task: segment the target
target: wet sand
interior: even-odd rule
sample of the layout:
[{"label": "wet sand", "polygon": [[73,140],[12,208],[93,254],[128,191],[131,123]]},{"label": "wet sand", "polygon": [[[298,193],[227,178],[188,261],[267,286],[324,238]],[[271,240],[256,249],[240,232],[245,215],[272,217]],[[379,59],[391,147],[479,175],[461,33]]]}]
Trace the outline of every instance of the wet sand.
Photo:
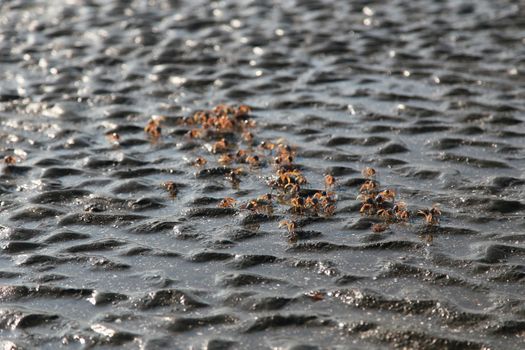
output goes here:
[{"label": "wet sand", "polygon": [[[191,348],[221,349],[254,348],[314,349],[318,348],[513,349],[524,348],[525,314],[523,287],[525,272],[524,176],[525,159],[523,31],[525,10],[519,2],[405,1],[380,2],[282,1],[263,3],[252,1],[56,1],[9,1],[0,3],[0,146],[5,160],[0,174],[0,344],[7,348]],[[271,214],[248,208],[250,201],[269,192],[277,195],[281,189],[268,186],[280,167],[274,164],[275,152],[259,148],[261,140],[293,147],[293,164],[309,181],[300,187],[303,199],[325,189],[325,174],[334,175],[335,212],[295,211],[288,199],[275,203]],[[412,217],[374,233],[372,225],[385,223],[383,218],[361,212],[360,189],[366,179],[360,171],[367,166],[377,170],[376,180],[407,204]],[[196,126],[186,123],[195,113],[222,104],[251,106],[253,141],[245,141],[240,130],[227,134],[187,135]],[[241,148],[261,156],[260,165],[245,161],[223,165],[215,142],[229,139],[228,153]],[[439,223],[430,225],[414,213],[437,204],[442,212]],[[162,116],[160,137],[154,137],[143,130],[153,116]],[[220,207],[226,196],[237,200],[231,207]],[[230,172],[241,167],[237,184]]]}]

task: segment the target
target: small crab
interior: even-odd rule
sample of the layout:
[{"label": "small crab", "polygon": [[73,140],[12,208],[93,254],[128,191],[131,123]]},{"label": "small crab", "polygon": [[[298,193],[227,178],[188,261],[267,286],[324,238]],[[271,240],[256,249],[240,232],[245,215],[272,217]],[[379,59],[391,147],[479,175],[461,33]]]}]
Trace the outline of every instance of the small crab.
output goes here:
[{"label": "small crab", "polygon": [[192,163],[193,166],[201,167],[205,165],[207,162],[207,160],[205,158],[201,157],[197,157]]},{"label": "small crab", "polygon": [[212,153],[222,153],[226,151],[228,149],[229,145],[228,141],[224,138],[222,138],[222,139],[214,143],[212,147]]},{"label": "small crab", "polygon": [[6,155],[3,160],[5,164],[11,165],[16,163],[18,160],[16,156],[10,155]]},{"label": "small crab", "polygon": [[365,178],[369,179],[375,176],[376,174],[376,170],[374,168],[368,167],[366,167],[362,170],[362,174]]},{"label": "small crab", "polygon": [[291,207],[292,205],[292,210],[294,210],[296,212],[302,213],[305,208],[305,203],[303,198],[298,196],[293,198],[290,201]]},{"label": "small crab", "polygon": [[373,224],[371,228],[374,233],[379,233],[384,231],[389,227],[385,224]]},{"label": "small crab", "polygon": [[424,216],[425,222],[430,225],[434,225],[439,224],[439,219],[441,215],[441,212],[439,208],[435,206],[429,209],[427,208],[418,211],[417,214],[418,215]]},{"label": "small crab", "polygon": [[233,112],[233,109],[229,106],[225,104],[220,104],[216,106],[215,106],[212,112],[217,115],[227,115]]},{"label": "small crab", "polygon": [[246,157],[246,161],[250,166],[254,167],[258,167],[260,164],[260,159],[258,155],[252,155],[254,156],[250,156]]},{"label": "small crab", "polygon": [[335,185],[336,180],[335,179],[332,175],[325,175],[324,179],[325,181],[325,186],[326,188],[330,188]]},{"label": "small crab", "polygon": [[244,141],[249,142],[251,142],[253,140],[254,136],[252,132],[246,131],[242,133],[242,137]]},{"label": "small crab", "polygon": [[226,179],[231,183],[233,188],[237,188],[239,185],[239,184],[241,181],[239,177],[240,174],[242,174],[243,170],[242,168],[235,168],[237,169],[233,169],[230,171],[225,175],[225,179]]},{"label": "small crab", "polygon": [[241,208],[242,209],[246,209],[254,211],[257,211],[258,207],[259,209],[259,204],[257,200],[250,200],[249,202],[242,205]]},{"label": "small crab", "polygon": [[231,119],[226,116],[222,116],[217,119],[215,124],[217,129],[221,130],[222,131],[232,130],[234,127],[234,125]]},{"label": "small crab", "polygon": [[235,117],[242,117],[251,113],[251,107],[250,107],[247,105],[240,105],[235,111],[234,113]]},{"label": "small crab", "polygon": [[108,140],[109,141],[114,144],[118,144],[121,138],[119,134],[115,132],[114,132],[106,135],[106,136]]},{"label": "small crab", "polygon": [[297,224],[295,221],[291,220],[284,220],[280,222],[279,223],[279,227],[286,227],[286,228],[290,233],[295,231],[297,228]]},{"label": "small crab", "polygon": [[361,206],[360,211],[361,214],[366,214],[370,215],[376,212],[376,209],[374,205],[369,203],[365,203]]},{"label": "small crab", "polygon": [[250,200],[248,203],[243,204],[240,208],[243,209],[247,209],[257,213],[263,213],[269,215],[273,214],[273,207],[271,202],[257,198],[257,199]]},{"label": "small crab", "polygon": [[285,185],[283,189],[284,189],[284,191],[291,193],[296,193],[300,191],[300,186],[298,184],[294,183],[289,183]]},{"label": "small crab", "polygon": [[145,126],[144,131],[154,138],[159,138],[161,135],[161,129],[160,124],[163,119],[163,118],[158,116],[154,116],[147,122],[149,123]]},{"label": "small crab", "polygon": [[331,204],[323,206],[323,210],[324,214],[328,216],[332,216],[334,213],[336,209],[335,205]]},{"label": "small crab", "polygon": [[219,157],[218,162],[223,165],[227,165],[231,164],[234,160],[234,157],[230,154],[225,154],[227,153],[223,154]]},{"label": "small crab", "polygon": [[202,129],[192,129],[187,132],[188,137],[193,138],[199,138],[203,136],[204,134],[204,130]]},{"label": "small crab", "polygon": [[377,188],[377,184],[375,181],[371,180],[368,180],[364,182],[360,188],[359,192],[369,192],[374,190]]},{"label": "small crab", "polygon": [[225,198],[221,200],[221,201],[218,205],[218,207],[223,208],[231,208],[235,206],[236,201],[234,198],[230,197],[225,197]]},{"label": "small crab", "polygon": [[273,196],[271,193],[267,193],[267,194],[262,195],[258,197],[257,196],[257,201],[264,201],[272,204]]},{"label": "small crab", "polygon": [[406,210],[396,211],[396,216],[399,220],[403,221],[407,221],[409,219],[410,215],[410,213]]},{"label": "small crab", "polygon": [[386,220],[392,220],[395,216],[394,211],[390,209],[386,209],[380,208],[376,213],[377,215]]},{"label": "small crab", "polygon": [[379,193],[384,199],[389,200],[394,200],[396,195],[395,191],[390,189],[387,189],[380,192]]},{"label": "small crab", "polygon": [[274,162],[276,165],[291,164],[292,164],[294,159],[293,156],[285,154],[284,155],[280,155],[274,158]]},{"label": "small crab", "polygon": [[163,182],[163,187],[169,192],[170,196],[174,197],[176,196],[178,192],[177,185],[172,181],[168,181],[164,183]]},{"label": "small crab", "polygon": [[310,298],[314,301],[321,301],[325,299],[325,293],[321,291],[309,291],[311,292],[306,292],[305,295],[306,296]]},{"label": "small crab", "polygon": [[276,147],[275,144],[272,143],[268,141],[262,141],[259,146],[262,149],[271,151]]},{"label": "small crab", "polygon": [[314,196],[308,196],[305,200],[304,206],[308,209],[311,208],[315,210],[318,210],[319,205],[320,206],[320,199]]}]

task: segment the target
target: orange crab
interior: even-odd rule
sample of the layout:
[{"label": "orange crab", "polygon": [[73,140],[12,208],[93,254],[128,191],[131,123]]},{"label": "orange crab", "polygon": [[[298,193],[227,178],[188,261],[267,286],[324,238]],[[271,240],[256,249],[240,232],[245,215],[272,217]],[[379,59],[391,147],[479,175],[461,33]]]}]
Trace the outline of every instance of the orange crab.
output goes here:
[{"label": "orange crab", "polygon": [[235,206],[236,201],[234,198],[230,197],[225,197],[225,198],[221,200],[221,201],[218,205],[219,207],[224,208],[231,208]]}]

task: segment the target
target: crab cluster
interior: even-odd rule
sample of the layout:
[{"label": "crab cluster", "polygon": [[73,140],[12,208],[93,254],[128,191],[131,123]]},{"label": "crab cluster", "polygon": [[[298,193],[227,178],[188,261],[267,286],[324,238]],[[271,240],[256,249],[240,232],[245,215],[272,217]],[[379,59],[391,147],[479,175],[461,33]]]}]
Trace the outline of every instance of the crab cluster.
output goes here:
[{"label": "crab cluster", "polygon": [[[300,166],[296,163],[297,149],[281,139],[277,141],[258,139],[254,130],[256,124],[251,115],[251,108],[245,105],[231,106],[221,104],[210,110],[199,111],[182,120],[182,126],[188,128],[185,137],[196,140],[201,140],[203,146],[221,167],[220,170],[226,180],[230,182],[233,188],[238,188],[242,177],[256,171],[259,178],[264,178],[269,188],[269,192],[242,202],[232,197],[226,197],[217,204],[222,208],[235,208],[271,216],[277,210],[289,216],[278,225],[287,229],[292,241],[298,227],[297,216],[332,216],[336,209],[337,195],[333,190],[336,186],[336,179],[330,174],[324,175],[324,189],[314,190],[308,188],[310,184]],[[371,227],[374,232],[382,232],[395,223],[407,223],[412,216],[404,202],[396,200],[396,193],[393,189],[382,188],[376,178],[376,170],[367,166],[362,172],[365,181],[360,188],[358,198],[361,202],[360,214],[379,217],[384,221]],[[161,136],[161,124],[164,118],[159,116],[153,116],[144,129],[149,136],[155,140]],[[423,216],[427,225],[438,225],[441,213],[437,206],[430,209],[419,210],[416,215]],[[212,170],[205,168],[209,161],[202,156],[190,160],[188,164],[204,169],[200,171]],[[173,198],[178,194],[175,183],[169,182],[163,185]],[[260,176],[262,171],[270,171],[264,176]]]},{"label": "crab cluster", "polygon": [[375,178],[376,171],[372,168],[365,168],[362,173],[366,180],[360,188],[358,198],[362,204],[360,210],[360,214],[375,215],[383,219],[388,223],[402,222],[408,220],[410,215],[405,202],[397,201],[396,203],[396,194],[394,190],[381,188],[379,183]]},{"label": "crab cluster", "polygon": [[274,211],[274,197],[271,193],[267,193],[256,198],[248,201],[240,205],[238,209],[245,209],[257,213],[269,215],[272,215]]},{"label": "crab cluster", "polygon": [[[335,186],[335,178],[331,175],[325,175],[325,189],[316,191],[309,190],[301,191],[310,184],[295,162],[297,150],[282,140],[276,142],[271,140],[258,140],[253,130],[256,125],[255,121],[251,118],[251,108],[245,105],[237,106],[219,105],[212,109],[205,111],[199,111],[189,117],[184,118],[182,124],[190,129],[186,132],[186,137],[203,140],[204,146],[220,165],[230,170],[224,173],[225,179],[231,182],[234,187],[238,187],[242,176],[247,174],[249,170],[261,169],[270,171],[265,178],[270,191],[255,198],[244,201],[239,201],[232,197],[226,197],[217,204],[222,208],[234,208],[272,216],[275,210],[280,210],[291,216],[282,227],[286,227],[290,234],[294,236],[297,225],[294,216],[304,215],[329,216],[334,214],[336,207],[336,194],[330,190]],[[160,124],[151,119],[144,130],[152,136],[161,134],[156,132],[156,127],[160,128]],[[198,157],[189,163],[194,166],[203,167],[209,162],[204,158]]]},{"label": "crab cluster", "polygon": [[241,132],[241,134],[245,136],[250,135],[249,129],[255,127],[256,122],[248,117],[251,112],[251,108],[246,105],[241,105],[237,107],[221,104],[210,110],[196,112],[193,116],[184,119],[183,123],[187,126],[193,127],[188,132],[188,136],[192,138],[199,138],[204,137],[208,134],[230,132]]},{"label": "crab cluster", "polygon": [[[376,216],[384,220],[380,223],[372,225],[372,231],[378,233],[386,230],[390,224],[399,223],[407,223],[412,215],[407,208],[407,203],[400,201],[396,201],[396,193],[393,189],[381,188],[379,183],[376,179],[376,170],[367,166],[362,172],[362,174],[366,180],[361,186],[357,197],[361,202],[360,213],[369,216]],[[438,207],[434,206],[432,208],[419,210],[415,215],[423,216],[427,225],[435,225],[439,224],[439,219],[441,212]]]}]

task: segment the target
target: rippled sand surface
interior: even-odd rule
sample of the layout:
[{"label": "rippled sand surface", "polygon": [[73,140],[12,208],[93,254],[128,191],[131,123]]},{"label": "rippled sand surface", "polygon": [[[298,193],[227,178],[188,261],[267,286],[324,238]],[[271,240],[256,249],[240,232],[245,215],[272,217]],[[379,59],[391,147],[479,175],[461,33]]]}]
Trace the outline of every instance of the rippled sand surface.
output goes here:
[{"label": "rippled sand surface", "polygon": [[[325,348],[514,349],[525,348],[525,227],[524,214],[525,8],[521,1],[284,1],[181,1],[17,0],[0,2],[0,143],[2,157],[12,155],[17,163],[1,165],[0,344],[6,348],[80,348],[85,347],[233,349],[239,348],[310,349]],[[292,216],[286,206],[279,206],[271,217],[246,210],[217,208],[222,197],[235,197],[240,204],[269,191],[265,177],[273,172],[271,164],[248,170],[235,189],[217,161],[200,141],[189,139],[182,118],[220,103],[251,105],[257,125],[253,132],[258,140],[285,140],[297,149],[297,162],[314,190],[322,186],[325,173],[336,176],[337,209],[333,216],[298,216],[297,242],[290,242],[279,222]],[[438,203],[443,213],[440,226],[426,227],[420,218],[412,217],[408,225],[393,225],[380,234],[369,229],[378,219],[360,215],[357,197],[365,165],[376,168],[381,183],[395,190],[413,212]],[[142,130],[152,115],[165,115],[161,138],[154,143]],[[161,185],[173,180],[179,191],[173,199]],[[188,164],[199,155],[209,162],[200,168]],[[119,143],[107,139],[114,131],[120,135]]]}]

